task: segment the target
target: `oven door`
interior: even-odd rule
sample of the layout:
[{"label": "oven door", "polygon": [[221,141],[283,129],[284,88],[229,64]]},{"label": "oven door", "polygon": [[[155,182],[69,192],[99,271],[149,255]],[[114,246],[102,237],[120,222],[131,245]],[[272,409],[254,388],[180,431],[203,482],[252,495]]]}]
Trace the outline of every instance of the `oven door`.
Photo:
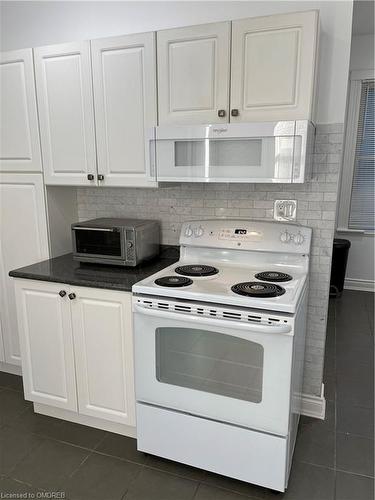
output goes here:
[{"label": "oven door", "polygon": [[269,325],[244,323],[143,308],[134,304],[135,363],[136,373],[136,400],[224,422],[235,424],[284,436],[288,433],[293,347],[293,333],[291,324]]},{"label": "oven door", "polygon": [[295,136],[295,122],[265,122],[263,123],[216,125],[185,127],[169,127],[163,126],[157,128],[156,153],[157,175],[158,181],[187,182],[293,182],[293,169],[296,153],[300,146],[299,138]]},{"label": "oven door", "polygon": [[101,228],[77,226],[72,226],[72,237],[74,253],[74,256],[85,258],[88,260],[98,260],[102,261],[109,260],[113,261],[125,259],[123,231],[119,228]]}]

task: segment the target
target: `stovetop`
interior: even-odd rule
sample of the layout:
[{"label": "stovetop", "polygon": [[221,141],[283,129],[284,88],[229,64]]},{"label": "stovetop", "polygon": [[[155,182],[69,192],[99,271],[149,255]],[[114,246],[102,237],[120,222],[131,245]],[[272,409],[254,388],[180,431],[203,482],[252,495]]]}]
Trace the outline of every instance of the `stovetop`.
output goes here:
[{"label": "stovetop", "polygon": [[[250,297],[238,294],[232,290],[233,286],[240,283],[248,282],[267,283],[256,278],[256,274],[263,271],[270,271],[270,269],[263,269],[218,263],[204,264],[213,265],[219,270],[217,274],[205,277],[183,277],[175,271],[179,266],[188,265],[187,261],[180,261],[139,282],[133,286],[133,293],[198,301],[212,302],[214,303],[294,313],[300,296],[302,292],[307,278],[307,274],[299,270],[280,265],[274,265],[272,270],[288,274],[293,277],[290,281],[273,283],[286,292],[274,297]],[[179,280],[183,279],[184,285],[173,287],[173,281],[167,286],[161,285],[159,280],[164,278]],[[198,265],[195,261],[190,265]],[[185,280],[192,281],[186,284]],[[268,286],[273,284],[267,281]]]},{"label": "stovetop", "polygon": [[180,237],[180,261],[135,284],[132,289],[135,294],[158,296],[166,298],[206,302],[290,313],[294,313],[307,281],[311,238],[311,229],[297,225],[263,221],[217,219],[206,221],[191,221],[183,224]]}]

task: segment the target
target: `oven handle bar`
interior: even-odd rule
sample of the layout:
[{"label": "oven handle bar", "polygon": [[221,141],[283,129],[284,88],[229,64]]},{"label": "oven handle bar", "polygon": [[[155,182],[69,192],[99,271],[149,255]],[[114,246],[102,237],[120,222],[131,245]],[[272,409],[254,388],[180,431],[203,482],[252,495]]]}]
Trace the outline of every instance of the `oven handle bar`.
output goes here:
[{"label": "oven handle bar", "polygon": [[269,333],[287,335],[291,336],[292,326],[287,324],[279,325],[265,325],[254,323],[243,323],[225,319],[221,320],[192,315],[181,313],[168,312],[141,307],[136,304],[133,304],[133,311],[141,314],[165,319],[186,320],[191,321],[195,323],[221,327],[230,326],[230,325],[237,329],[249,332]]}]

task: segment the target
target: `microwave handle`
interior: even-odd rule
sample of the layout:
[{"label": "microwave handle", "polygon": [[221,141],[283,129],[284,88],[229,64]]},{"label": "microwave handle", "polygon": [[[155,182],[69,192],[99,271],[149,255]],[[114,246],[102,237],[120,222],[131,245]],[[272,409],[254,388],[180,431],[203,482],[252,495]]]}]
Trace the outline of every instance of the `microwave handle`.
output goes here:
[{"label": "microwave handle", "polygon": [[203,316],[195,316],[184,313],[165,312],[148,308],[140,307],[136,304],[133,304],[133,311],[142,314],[154,317],[164,318],[162,319],[188,320],[198,324],[199,325],[203,324],[211,326],[218,326],[222,327],[227,325],[232,326],[237,329],[256,332],[259,333],[270,333],[286,335],[292,336],[291,332],[292,328],[291,325],[286,324],[280,325],[264,325],[250,322],[246,323],[236,322],[232,320],[220,320],[202,317]]},{"label": "microwave handle", "polygon": [[115,232],[115,229],[113,228],[101,228],[89,227],[75,226],[77,227],[72,227],[72,230],[87,230],[94,231],[111,232]]}]

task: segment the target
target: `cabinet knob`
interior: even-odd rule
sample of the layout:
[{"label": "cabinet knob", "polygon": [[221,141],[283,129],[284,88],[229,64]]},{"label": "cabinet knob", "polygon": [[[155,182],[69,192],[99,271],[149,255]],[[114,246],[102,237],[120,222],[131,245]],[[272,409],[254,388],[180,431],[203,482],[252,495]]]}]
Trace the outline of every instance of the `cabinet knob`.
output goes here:
[{"label": "cabinet knob", "polygon": [[237,109],[232,109],[231,112],[231,116],[235,117],[239,116],[239,110]]},{"label": "cabinet knob", "polygon": [[59,297],[64,297],[66,295],[66,291],[64,290],[60,290],[59,295],[61,296]]},{"label": "cabinet knob", "polygon": [[104,179],[104,175],[102,174],[98,174],[97,179],[98,177],[98,181],[103,181]]},{"label": "cabinet knob", "polygon": [[70,293],[68,296],[70,300],[72,300],[76,298],[76,294],[74,293]]},{"label": "cabinet knob", "polygon": [[89,174],[88,173],[87,178],[89,181],[93,181],[94,179],[94,175],[93,174]]},{"label": "cabinet knob", "polygon": [[227,112],[223,109],[219,109],[221,110],[218,110],[218,116],[221,117],[225,117],[226,113]]}]

